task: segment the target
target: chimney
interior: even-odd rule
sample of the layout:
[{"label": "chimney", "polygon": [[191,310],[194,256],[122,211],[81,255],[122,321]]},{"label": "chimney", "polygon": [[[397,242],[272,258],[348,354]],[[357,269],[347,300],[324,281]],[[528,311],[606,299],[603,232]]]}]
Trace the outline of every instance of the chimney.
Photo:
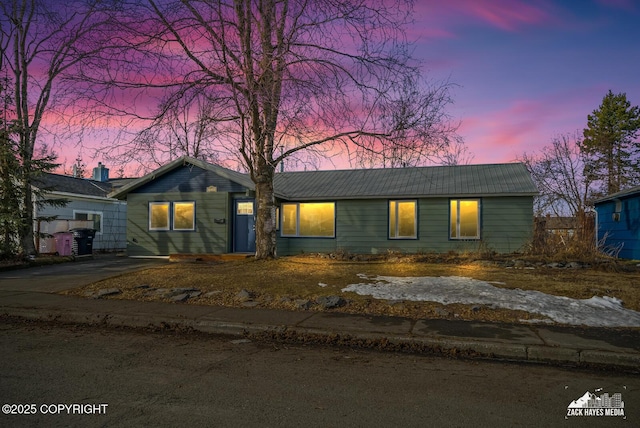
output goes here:
[{"label": "chimney", "polygon": [[109,169],[104,166],[101,162],[98,162],[98,166],[93,169],[93,181],[107,182],[109,179]]}]

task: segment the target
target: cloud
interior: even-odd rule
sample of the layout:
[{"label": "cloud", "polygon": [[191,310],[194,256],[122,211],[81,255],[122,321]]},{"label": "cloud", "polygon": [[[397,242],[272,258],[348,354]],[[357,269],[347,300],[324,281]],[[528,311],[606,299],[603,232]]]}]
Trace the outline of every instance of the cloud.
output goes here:
[{"label": "cloud", "polygon": [[544,10],[536,5],[527,4],[521,1],[505,0],[486,0],[476,1],[471,0],[462,2],[467,13],[484,22],[492,26],[502,30],[511,32],[519,30],[521,27],[529,25],[539,25],[547,23],[552,20],[551,16]]},{"label": "cloud", "polygon": [[556,19],[550,4],[543,2],[534,5],[520,0],[452,0],[445,2],[438,0],[426,0],[416,6],[416,19],[425,23],[419,31],[422,36],[428,39],[457,38],[457,32],[451,28],[465,29],[472,25],[486,25],[506,32],[516,32],[527,26],[536,25],[546,25]]}]

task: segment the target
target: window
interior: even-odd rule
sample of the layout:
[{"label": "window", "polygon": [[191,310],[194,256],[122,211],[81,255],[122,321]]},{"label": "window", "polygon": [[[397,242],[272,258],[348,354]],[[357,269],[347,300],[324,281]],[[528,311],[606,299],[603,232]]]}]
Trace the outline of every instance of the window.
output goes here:
[{"label": "window", "polygon": [[281,232],[282,236],[315,237],[335,237],[335,203],[331,202],[325,202],[321,203],[290,203],[282,204],[282,211]]},{"label": "window", "polygon": [[248,202],[242,202],[238,201],[236,211],[237,215],[253,215],[254,213],[254,203],[250,201]]},{"label": "window", "polygon": [[195,202],[149,202],[149,230],[168,231],[166,230],[187,231],[195,230]]},{"label": "window", "polygon": [[173,202],[173,230],[195,230],[195,202]]},{"label": "window", "polygon": [[92,221],[93,224],[90,227],[98,233],[102,233],[102,212],[90,211],[79,211],[73,210],[74,219],[77,220]]},{"label": "window", "polygon": [[480,212],[479,208],[480,204],[480,200],[450,200],[450,239],[480,239]]},{"label": "window", "polygon": [[408,200],[406,201],[389,201],[389,239],[417,239],[417,202],[414,200]]},{"label": "window", "polygon": [[169,230],[169,210],[170,202],[149,202],[149,230]]}]

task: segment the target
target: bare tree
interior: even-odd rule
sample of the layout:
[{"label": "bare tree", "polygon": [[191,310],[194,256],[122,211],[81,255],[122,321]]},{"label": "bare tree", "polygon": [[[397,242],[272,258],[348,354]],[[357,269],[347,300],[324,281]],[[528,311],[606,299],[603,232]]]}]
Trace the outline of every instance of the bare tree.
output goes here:
[{"label": "bare tree", "polygon": [[11,118],[16,127],[19,165],[18,174],[22,199],[20,203],[22,219],[19,233],[22,250],[27,254],[35,253],[33,234],[33,202],[31,185],[38,171],[52,167],[52,158],[48,155],[38,156],[38,147],[44,120],[47,116],[64,115],[71,111],[64,111],[72,105],[68,96],[71,87],[64,84],[66,75],[74,70],[76,66],[103,46],[98,29],[101,23],[105,22],[100,14],[104,2],[98,0],[55,2],[43,0],[6,0],[0,4],[0,51],[3,67],[7,67],[14,83],[12,94],[15,109]]},{"label": "bare tree", "polygon": [[467,165],[473,162],[475,155],[469,149],[462,138],[454,135],[448,145],[438,152],[436,152],[435,157],[438,164],[451,166],[462,165]]},{"label": "bare tree", "polygon": [[125,165],[129,168],[138,163],[139,169],[146,173],[184,155],[214,163],[221,163],[219,151],[216,145],[211,143],[219,137],[220,131],[217,127],[215,102],[198,92],[189,97],[184,97],[172,101],[167,105],[161,105],[159,109],[160,113],[152,120],[150,124],[140,131],[131,139],[126,139],[115,145],[115,152],[113,145],[101,147],[97,150],[113,164]]},{"label": "bare tree", "polygon": [[214,121],[219,132],[210,143],[241,161],[255,183],[257,208],[256,229],[256,258],[275,257],[276,243],[273,177],[279,162],[304,150],[342,145],[359,154],[366,153],[395,158],[397,153],[410,153],[413,162],[448,143],[446,137],[454,130],[447,123],[444,107],[449,103],[449,84],[427,85],[422,77],[420,65],[412,56],[405,32],[411,17],[411,1],[310,0],[149,0],[143,6],[133,1],[120,21],[129,41],[127,57],[108,57],[110,70],[102,72],[94,66],[86,76],[119,91],[138,89],[160,91],[165,113],[191,91],[200,91],[215,103]]},{"label": "bare tree", "polygon": [[526,165],[541,195],[536,198],[535,207],[536,215],[541,215],[545,213],[552,213],[556,215],[568,215],[578,217],[583,215],[588,205],[587,199],[592,182],[583,174],[584,166],[584,160],[579,148],[580,138],[577,134],[566,134],[553,139],[552,144],[545,147],[535,154],[524,154],[520,160]]}]

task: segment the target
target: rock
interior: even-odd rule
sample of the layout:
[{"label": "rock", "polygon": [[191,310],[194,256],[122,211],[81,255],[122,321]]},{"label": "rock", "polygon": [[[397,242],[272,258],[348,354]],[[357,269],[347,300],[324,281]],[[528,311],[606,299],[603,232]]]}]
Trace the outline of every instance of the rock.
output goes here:
[{"label": "rock", "polygon": [[295,305],[297,309],[306,310],[308,310],[311,306],[312,305],[310,301],[305,299],[296,299],[294,302]]},{"label": "rock", "polygon": [[117,288],[111,288],[107,289],[103,289],[99,290],[93,294],[94,299],[95,298],[101,298],[107,296],[121,294],[121,290]]},{"label": "rock", "polygon": [[192,291],[188,293],[186,294],[188,294],[190,298],[194,298],[198,297],[203,294],[202,293],[202,292],[198,290],[196,291]]},{"label": "rock", "polygon": [[472,306],[471,310],[474,312],[479,312],[481,309],[481,307],[477,305],[473,305],[475,306]]},{"label": "rock", "polygon": [[184,293],[182,294],[174,295],[170,297],[170,300],[173,302],[183,302],[189,299],[189,297],[190,297],[188,293]]},{"label": "rock", "polygon": [[252,308],[257,306],[261,303],[260,302],[254,301],[246,301],[242,303],[242,306],[245,307]]},{"label": "rock", "polygon": [[211,291],[204,294],[204,297],[212,297],[216,295],[220,294],[223,292],[220,290],[213,290],[215,291]]},{"label": "rock", "polygon": [[173,288],[172,291],[175,292],[190,292],[201,291],[197,288]]},{"label": "rock", "polygon": [[573,261],[567,264],[566,267],[572,269],[579,269],[583,267],[582,263]]},{"label": "rock", "polygon": [[252,299],[252,296],[250,292],[245,289],[241,289],[235,296],[235,299],[239,301],[240,302],[244,302],[248,301]]},{"label": "rock", "polygon": [[316,303],[324,309],[331,309],[343,306],[346,302],[342,297],[338,296],[321,296],[316,299]]}]

